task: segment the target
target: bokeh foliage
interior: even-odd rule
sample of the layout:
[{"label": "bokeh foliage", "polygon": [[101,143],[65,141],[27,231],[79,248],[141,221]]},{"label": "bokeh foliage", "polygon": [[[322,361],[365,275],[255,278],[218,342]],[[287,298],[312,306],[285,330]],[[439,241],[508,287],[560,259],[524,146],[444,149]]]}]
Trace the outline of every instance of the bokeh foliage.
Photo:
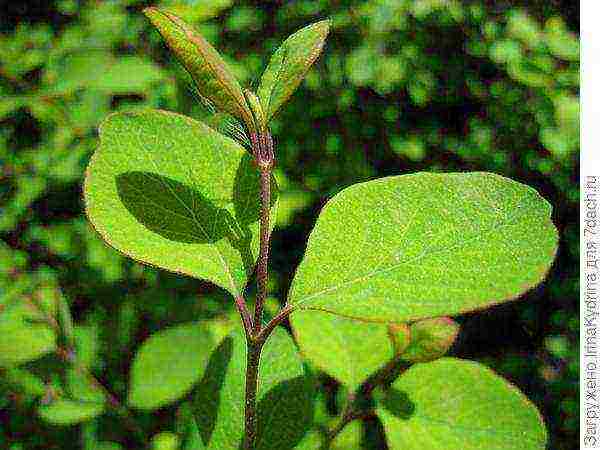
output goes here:
[{"label": "bokeh foliage", "polygon": [[[288,104],[272,121],[278,155],[279,210],[273,250],[272,303],[284,298],[316,217],[325,200],[348,185],[380,176],[414,172],[484,170],[498,173],[535,187],[552,204],[561,239],[558,257],[546,283],[526,296],[530,300],[458,317],[463,329],[451,353],[481,361],[518,385],[542,412],[550,433],[550,449],[572,449],[577,435],[578,255],[579,50],[577,14],[550,2],[501,2],[414,0],[254,2],[166,0],[160,3],[193,24],[219,49],[244,85],[258,87],[256,78],[285,37],[310,22],[330,16],[333,27],[323,56]],[[134,354],[153,332],[194,320],[209,320],[214,338],[226,334],[236,316],[226,294],[213,286],[136,264],[106,246],[84,218],[81,191],[82,173],[97,142],[97,125],[109,112],[150,107],[176,111],[211,122],[207,108],[197,99],[185,74],[140,11],[148,1],[77,2],[62,1],[5,4],[0,21],[0,314],[17,314],[24,321],[40,321],[39,315],[68,305],[73,315],[73,334],[80,360],[119,398],[126,398],[129,368]],[[69,428],[49,423],[42,407],[67,387],[76,398],[87,401],[91,418],[100,400],[87,381],[68,371],[57,380],[61,360],[50,352],[57,345],[42,324],[36,324],[33,348],[42,358],[18,367],[0,358],[0,447],[9,449],[86,448],[134,448],[139,442],[117,415],[104,415]],[[176,403],[151,414],[136,410],[135,417],[157,450],[177,446],[185,413]],[[323,426],[331,421],[344,402],[345,392],[323,375],[316,416]],[[378,449],[379,422],[366,419],[361,433],[350,430],[345,439]],[[7,334],[1,331],[0,350]]]}]

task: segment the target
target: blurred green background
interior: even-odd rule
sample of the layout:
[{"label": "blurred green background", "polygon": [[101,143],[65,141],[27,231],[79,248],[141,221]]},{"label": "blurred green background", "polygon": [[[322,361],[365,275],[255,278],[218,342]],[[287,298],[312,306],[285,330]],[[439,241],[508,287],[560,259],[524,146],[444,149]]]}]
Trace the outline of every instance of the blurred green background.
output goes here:
[{"label": "blurred green background", "polygon": [[[573,449],[578,443],[578,320],[579,11],[575,1],[414,0],[243,2],[224,0],[167,0],[159,2],[195,25],[221,52],[245,86],[255,87],[272,51],[293,31],[320,18],[332,17],[333,29],[322,57],[272,125],[278,156],[276,175],[281,191],[280,213],[273,239],[271,290],[271,309],[284,297],[318,212],[329,197],[350,184],[377,177],[421,171],[492,171],[536,187],[554,207],[554,220],[561,234],[559,254],[546,282],[517,302],[457,318],[464,325],[452,354],[482,361],[521,388],[541,411],[550,433],[550,449]],[[199,119],[207,118],[181,70],[140,10],[154,1],[57,1],[1,2],[0,16],[0,314],[11,298],[59,296],[71,306],[77,338],[92,371],[119,397],[125,397],[129,364],[136,349],[150,334],[169,325],[203,317],[226,323],[235,311],[228,295],[208,284],[138,265],[105,246],[85,219],[81,195],[83,172],[97,142],[97,125],[111,111],[151,107],[178,111]],[[119,442],[124,448],[136,448],[136,442],[117,417],[109,415],[76,426],[57,426],[40,417],[37,407],[48,396],[57,360],[48,356],[25,366],[0,368],[0,449],[101,448],[99,441]],[[177,406],[149,414],[135,413],[148,437],[155,436],[154,449],[176,449]],[[320,421],[337,413],[335,381],[322,377]],[[380,448],[377,422],[366,422],[363,447]],[[0,343],[9,330],[0,320]],[[118,444],[103,444],[105,449],[119,449]]]}]

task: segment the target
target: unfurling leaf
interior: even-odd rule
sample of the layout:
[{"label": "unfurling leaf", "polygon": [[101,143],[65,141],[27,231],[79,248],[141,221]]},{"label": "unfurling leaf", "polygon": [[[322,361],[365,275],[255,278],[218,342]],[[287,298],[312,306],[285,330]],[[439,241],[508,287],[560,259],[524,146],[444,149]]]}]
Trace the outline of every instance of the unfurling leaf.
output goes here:
[{"label": "unfurling leaf", "polygon": [[349,187],[330,200],[321,213],[308,241],[305,257],[298,268],[290,290],[289,303],[296,308],[320,310],[365,320],[387,322],[405,322],[432,317],[449,316],[482,308],[514,299],[543,280],[554,258],[558,241],[557,231],[551,220],[551,206],[533,188],[491,173],[419,173],[374,180]]},{"label": "unfurling leaf", "polygon": [[446,449],[450,450],[473,449],[500,450],[542,450],[546,448],[547,434],[540,414],[520,391],[486,367],[478,363],[452,358],[442,358],[433,362],[414,365],[398,378],[378,403],[377,413],[383,424],[390,450]]},{"label": "unfurling leaf", "polygon": [[207,41],[180,18],[168,12],[152,7],[144,9],[144,12],[161,34],[171,49],[191,76],[195,83],[201,95],[207,98],[222,110],[244,121],[248,126],[252,126],[252,115],[238,81],[219,54]]},{"label": "unfurling leaf", "polygon": [[412,362],[425,362],[434,360],[440,358],[447,352],[454,342],[458,334],[460,325],[448,317],[441,317],[439,318],[427,319],[413,323],[410,327],[410,342],[407,348],[401,354],[402,359]]},{"label": "unfurling leaf", "polygon": [[330,26],[329,20],[325,20],[310,25],[289,36],[273,55],[265,71],[262,76],[258,92],[259,97],[268,122],[277,111],[288,99],[299,85],[314,62],[322,51]]}]

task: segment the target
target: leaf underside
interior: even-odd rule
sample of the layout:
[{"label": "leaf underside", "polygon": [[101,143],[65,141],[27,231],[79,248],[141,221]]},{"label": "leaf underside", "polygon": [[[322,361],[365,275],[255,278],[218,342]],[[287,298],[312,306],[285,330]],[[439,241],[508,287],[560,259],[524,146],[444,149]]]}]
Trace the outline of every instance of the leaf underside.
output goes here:
[{"label": "leaf underside", "polygon": [[145,9],[144,12],[161,34],[169,46],[193,79],[197,88],[202,95],[212,101],[220,109],[241,119],[247,123],[251,123],[252,117],[241,87],[233,74],[219,54],[204,38],[178,17],[166,11],[151,7]]},{"label": "leaf underside", "polygon": [[325,206],[309,238],[305,255],[295,275],[288,300],[296,308],[323,310],[349,317],[372,321],[403,322],[422,318],[451,315],[483,308],[515,298],[540,282],[550,267],[557,247],[557,232],[550,218],[551,206],[532,188],[494,174],[487,173],[447,174],[420,173],[380,179],[352,186],[339,193]]},{"label": "leaf underside", "polygon": [[[136,260],[175,272],[209,280],[236,295],[240,293],[253,270],[259,245],[259,176],[250,156],[240,145],[203,124],[181,115],[164,111],[148,111],[112,114],[100,127],[100,145],[93,156],[87,171],[84,189],[87,215],[96,229],[108,244]],[[275,191],[271,213],[276,216],[276,195]]]}]

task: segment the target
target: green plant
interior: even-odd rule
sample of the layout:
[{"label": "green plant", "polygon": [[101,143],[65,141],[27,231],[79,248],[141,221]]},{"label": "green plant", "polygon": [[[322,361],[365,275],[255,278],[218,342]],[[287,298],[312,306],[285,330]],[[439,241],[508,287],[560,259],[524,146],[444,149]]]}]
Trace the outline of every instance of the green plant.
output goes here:
[{"label": "green plant", "polygon": [[[486,448],[543,448],[546,434],[532,405],[495,375],[478,364],[442,357],[456,336],[456,325],[445,317],[514,298],[542,280],[556,249],[556,232],[549,219],[549,206],[530,188],[492,174],[418,174],[387,178],[353,186],[335,196],[322,212],[309,241],[305,259],[299,267],[286,305],[264,326],[262,318],[267,292],[267,263],[269,234],[277,206],[277,190],[271,176],[274,154],[267,122],[300,82],[322,45],[327,24],[322,22],[289,40],[272,58],[256,94],[243,90],[211,47],[175,17],[151,9],[148,13],[188,70],[200,93],[229,116],[218,125],[241,122],[250,150],[201,123],[172,113],[153,111],[113,114],[101,127],[101,146],[90,165],[85,188],[88,213],[95,227],[112,246],[139,261],[213,282],[231,293],[239,309],[245,330],[224,331],[207,324],[180,325],[156,334],[142,345],[131,368],[128,407],[152,411],[192,391],[190,421],[183,417],[187,448],[237,448],[245,432],[247,447],[270,448],[315,448],[322,444],[345,449],[345,433],[355,432],[353,419],[375,412],[384,423],[390,448],[420,448],[437,445],[451,448],[475,443]],[[290,314],[291,326],[304,357],[351,389],[341,421],[331,427],[326,443],[319,443],[322,436],[309,432],[312,411],[313,383],[290,336],[278,325]],[[88,417],[103,413],[105,394],[72,389],[79,403],[52,402],[41,412],[56,422],[59,416],[71,421],[67,413]],[[257,259],[257,293],[253,316],[243,294]],[[55,325],[65,340],[58,348],[71,349],[75,340],[66,319]],[[86,367],[75,363],[69,386],[85,385]],[[52,315],[68,317],[63,304],[49,300]],[[128,411],[113,400],[108,401],[129,421]],[[53,345],[40,338],[42,354]],[[377,393],[375,387],[388,385],[397,377],[390,388]],[[72,353],[65,351],[65,361],[72,361]],[[259,357],[261,385],[257,392]],[[450,411],[442,400],[453,403]],[[244,426],[241,410],[247,411]]]}]

